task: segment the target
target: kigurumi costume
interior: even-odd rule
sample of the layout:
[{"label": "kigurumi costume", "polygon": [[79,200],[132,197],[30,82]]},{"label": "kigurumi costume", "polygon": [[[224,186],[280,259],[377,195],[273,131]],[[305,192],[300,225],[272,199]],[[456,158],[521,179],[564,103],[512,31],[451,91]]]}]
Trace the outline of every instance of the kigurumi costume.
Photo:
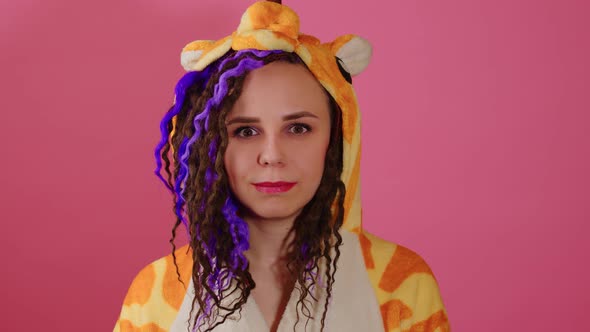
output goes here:
[{"label": "kigurumi costume", "polygon": [[[388,331],[445,332],[451,330],[435,277],[426,262],[411,250],[379,238],[366,232],[361,226],[360,183],[360,115],[350,76],[358,75],[368,64],[372,49],[367,41],[355,35],[345,35],[323,44],[315,37],[300,33],[298,15],[287,6],[268,1],[254,3],[244,14],[237,30],[225,38],[215,41],[197,41],[190,43],[182,50],[181,63],[187,71],[201,71],[232,49],[278,50],[296,53],[338,104],[342,111],[343,145],[344,165],[342,179],[346,186],[344,224],[340,230],[343,240],[325,323],[327,331]],[[193,265],[191,250],[188,245],[178,249],[175,253],[182,283],[178,279],[172,254],[157,260],[140,271],[130,286],[114,331],[183,331],[192,330],[191,304],[194,293],[194,285],[191,277]],[[232,315],[213,331],[269,331],[268,327],[251,295],[238,314]],[[311,331],[319,331],[319,319],[306,320],[296,307],[298,296],[296,287],[291,296],[278,327],[280,331]],[[323,312],[325,296],[317,286],[319,301],[312,306],[312,316],[316,317]],[[298,316],[300,322],[295,325]]]}]

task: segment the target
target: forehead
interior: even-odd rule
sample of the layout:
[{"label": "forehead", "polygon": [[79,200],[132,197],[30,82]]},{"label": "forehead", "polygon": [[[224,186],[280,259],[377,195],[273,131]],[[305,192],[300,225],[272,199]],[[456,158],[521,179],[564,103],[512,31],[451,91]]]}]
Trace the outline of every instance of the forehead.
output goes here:
[{"label": "forehead", "polygon": [[283,115],[297,111],[306,111],[315,113],[319,116],[328,114],[329,105],[327,93],[310,71],[304,65],[278,61],[254,70],[247,75],[244,81],[241,93],[230,113],[236,115],[263,116],[267,113]]}]

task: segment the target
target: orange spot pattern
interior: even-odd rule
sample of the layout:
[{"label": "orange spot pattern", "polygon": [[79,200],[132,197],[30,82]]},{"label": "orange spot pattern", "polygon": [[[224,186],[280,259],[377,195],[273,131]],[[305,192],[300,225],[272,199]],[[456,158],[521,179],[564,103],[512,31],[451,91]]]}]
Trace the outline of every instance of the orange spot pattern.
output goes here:
[{"label": "orange spot pattern", "polygon": [[231,35],[229,36],[228,36],[216,41],[208,46],[205,50],[204,48],[202,55],[201,54],[200,58],[205,58],[207,55],[209,53],[214,50],[215,50],[220,46],[224,44],[228,39],[232,37]]},{"label": "orange spot pattern", "polygon": [[206,48],[210,47],[213,43],[212,41],[198,40],[199,41],[194,41],[186,45],[183,49],[183,51],[188,51],[193,50],[197,51],[198,50],[203,50]]},{"label": "orange spot pattern", "polygon": [[332,42],[328,43],[333,53],[336,54],[339,49],[344,45],[354,38],[354,35],[350,34],[338,37],[337,39]]},{"label": "orange spot pattern", "polygon": [[174,116],[171,121],[172,123],[172,129],[170,133],[168,138],[168,142],[170,146],[171,153],[174,154],[174,147],[172,143],[172,140],[174,135],[176,131],[177,116]]},{"label": "orange spot pattern", "polygon": [[372,245],[370,241],[367,237],[363,232],[359,233],[359,240],[366,267],[369,269],[371,269],[375,268],[375,264],[371,253],[371,249]]},{"label": "orange spot pattern", "polygon": [[380,310],[384,321],[385,330],[388,331],[400,327],[401,320],[410,318],[413,314],[411,309],[399,300],[392,300],[387,302],[380,306]]},{"label": "orange spot pattern", "polygon": [[154,267],[150,264],[140,271],[133,282],[129,290],[127,295],[124,300],[124,304],[127,305],[137,304],[142,305],[146,304],[151,296],[151,291],[154,286],[155,276],[156,276],[155,272]]},{"label": "orange spot pattern", "polygon": [[237,50],[250,49],[252,48],[260,50],[267,50],[268,48],[259,43],[257,39],[254,35],[234,35],[234,37],[232,41],[232,49]]},{"label": "orange spot pattern", "polygon": [[127,320],[123,320],[121,321],[120,322],[120,329],[121,331],[130,332],[166,332],[166,330],[159,327],[157,324],[153,323],[146,324],[141,326],[142,327],[137,327]]},{"label": "orange spot pattern", "polygon": [[390,260],[381,278],[379,285],[380,288],[388,292],[394,292],[401,284],[405,280],[411,275],[415,273],[421,273],[423,272],[432,274],[431,270],[424,260],[418,255],[412,251],[402,246],[397,246],[393,256]]},{"label": "orange spot pattern", "polygon": [[313,36],[304,34],[300,34],[298,38],[299,41],[304,44],[315,46],[320,45],[320,43],[321,43],[319,39]]},{"label": "orange spot pattern", "polygon": [[192,273],[192,251],[187,251],[190,247],[186,245],[174,251],[175,253],[182,283],[179,281],[172,255],[167,255],[165,259],[166,267],[162,295],[165,301],[175,309],[179,310],[182,304],[186,291],[185,286],[188,287]]},{"label": "orange spot pattern", "polygon": [[[344,201],[344,218],[345,224],[349,220],[348,215],[350,212],[355,198],[360,176],[360,151],[359,152],[355,159],[353,168],[349,179],[346,185],[346,193]],[[360,145],[358,149],[360,150]]]},{"label": "orange spot pattern", "polygon": [[297,14],[289,8],[280,6],[274,6],[255,6],[248,8],[248,15],[252,29],[266,29],[274,31],[278,31],[293,39],[297,39],[299,31],[299,19]]},{"label": "orange spot pattern", "polygon": [[430,316],[427,320],[414,324],[409,330],[409,332],[433,332],[439,328],[440,328],[439,332],[450,332],[450,328],[447,315],[441,310]]},{"label": "orange spot pattern", "polygon": [[275,38],[280,38],[290,44],[294,50],[295,48],[298,44],[299,43],[297,39],[293,39],[288,37],[289,36],[285,36],[280,32],[273,31],[273,36],[274,34]]}]

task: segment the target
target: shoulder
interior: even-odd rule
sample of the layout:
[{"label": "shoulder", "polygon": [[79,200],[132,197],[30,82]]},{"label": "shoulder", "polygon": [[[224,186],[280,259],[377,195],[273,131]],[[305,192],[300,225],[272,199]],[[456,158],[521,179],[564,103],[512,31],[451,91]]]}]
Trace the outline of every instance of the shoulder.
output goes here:
[{"label": "shoulder", "polygon": [[363,230],[358,234],[367,272],[376,294],[387,331],[398,328],[406,329],[410,327],[440,329],[440,331],[449,331],[448,319],[440,294],[439,286],[429,265],[419,254],[408,248],[378,237]]},{"label": "shoulder", "polygon": [[[124,299],[120,316],[114,331],[130,331],[136,329],[145,328],[151,331],[165,331],[172,324],[181,305],[192,275],[192,253],[187,245],[178,249],[172,254],[157,259],[140,270],[133,280]],[[175,255],[178,272],[174,263]]]},{"label": "shoulder", "polygon": [[408,248],[398,244],[383,239],[364,230],[358,233],[359,241],[362,250],[366,265],[368,270],[378,270],[383,272],[381,274],[383,283],[382,287],[388,290],[393,290],[394,286],[391,282],[391,279],[399,279],[414,273],[425,273],[432,274],[432,271],[427,263],[419,254]]}]

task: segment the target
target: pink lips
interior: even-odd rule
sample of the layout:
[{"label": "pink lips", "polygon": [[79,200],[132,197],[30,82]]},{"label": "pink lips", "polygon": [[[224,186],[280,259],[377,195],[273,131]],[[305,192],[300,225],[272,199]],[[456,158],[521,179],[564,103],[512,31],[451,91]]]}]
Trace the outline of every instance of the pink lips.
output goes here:
[{"label": "pink lips", "polygon": [[253,183],[253,184],[258,191],[265,193],[280,193],[289,191],[294,185],[295,187],[296,182],[284,182],[280,181],[282,182],[267,182]]}]

